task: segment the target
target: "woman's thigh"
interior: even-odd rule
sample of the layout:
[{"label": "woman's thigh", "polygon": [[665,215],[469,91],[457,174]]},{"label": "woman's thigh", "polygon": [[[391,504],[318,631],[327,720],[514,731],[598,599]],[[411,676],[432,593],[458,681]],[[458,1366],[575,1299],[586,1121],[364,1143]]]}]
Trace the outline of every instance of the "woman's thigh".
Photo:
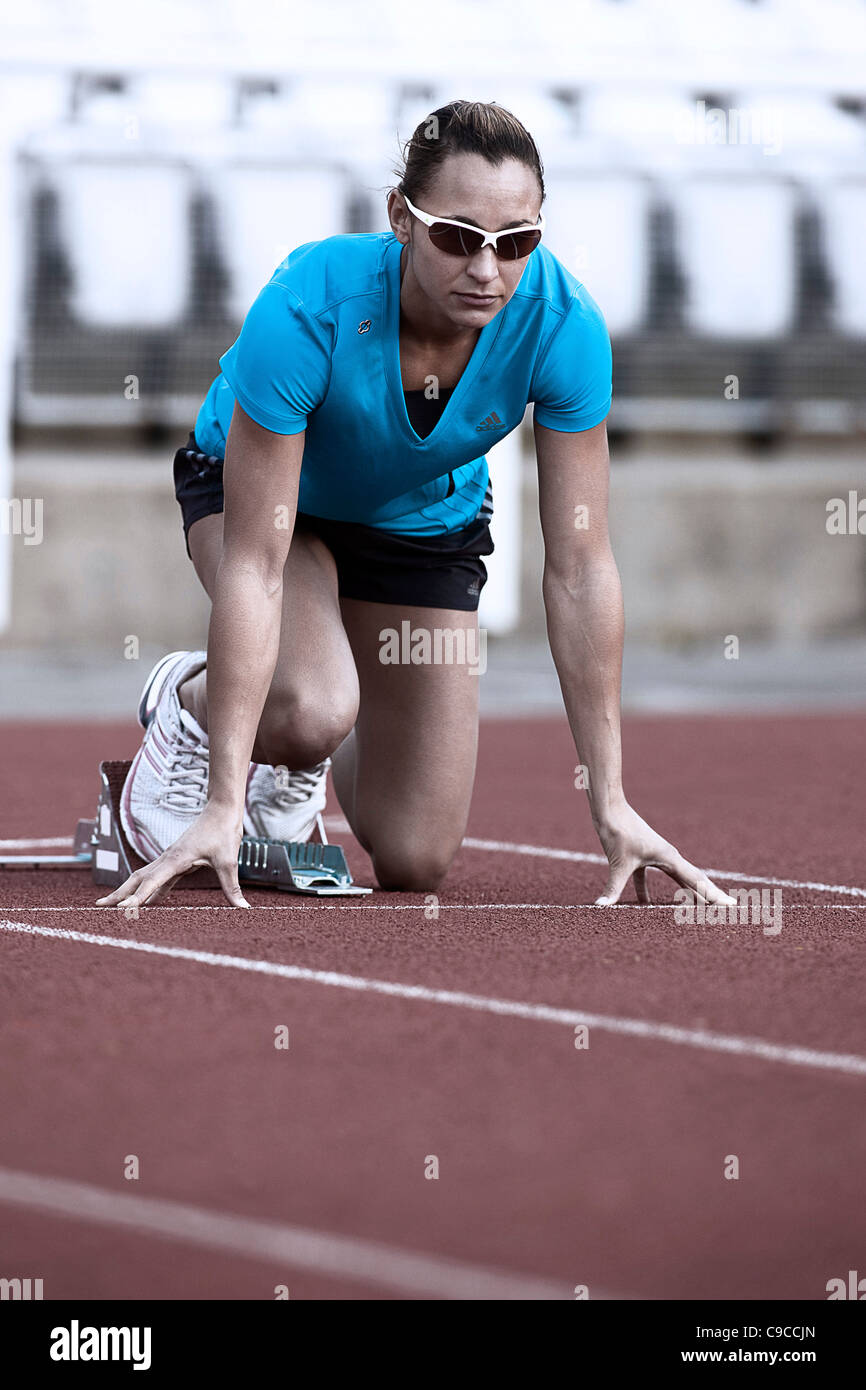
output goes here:
[{"label": "woman's thigh", "polygon": [[[358,838],[371,855],[381,886],[421,890],[436,886],[459,849],[467,821],[475,773],[478,730],[477,613],[343,599],[342,612],[360,682],[360,705],[354,733],[334,759],[334,779],[338,797]],[[423,654],[421,633],[428,633],[429,659],[418,663],[387,658]],[[387,644],[389,631],[397,637]]]},{"label": "woman's thigh", "polygon": [[[320,539],[307,532],[295,532],[284,571],[284,591],[279,654],[257,734],[256,748],[263,760],[296,770],[311,767],[333,752],[353,726],[358,707],[358,676],[340,610],[336,566],[332,554]],[[200,581],[211,599],[222,549],[223,513],[215,513],[194,522],[188,533],[189,550]]]}]

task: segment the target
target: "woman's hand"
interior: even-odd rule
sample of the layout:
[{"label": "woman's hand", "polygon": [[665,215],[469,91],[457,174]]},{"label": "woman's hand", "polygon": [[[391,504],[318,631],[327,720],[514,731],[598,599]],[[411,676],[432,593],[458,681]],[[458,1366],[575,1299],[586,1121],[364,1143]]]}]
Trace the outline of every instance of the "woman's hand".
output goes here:
[{"label": "woman's hand", "polygon": [[119,907],[154,905],[164,898],[179,879],[193,870],[205,866],[212,867],[217,874],[223,893],[231,906],[245,908],[251,905],[243,898],[238,879],[238,854],[242,833],[242,825],[234,812],[209,801],[194,823],[158,858],[135,872],[118,889],[96,901],[98,906]]},{"label": "woman's hand", "polygon": [[690,890],[698,900],[735,906],[736,900],[710,882],[706,874],[682,857],[679,851],[654,831],[624,800],[620,807],[595,825],[610,866],[607,882],[602,894],[596,901],[596,905],[611,905],[618,901],[630,878],[633,874],[638,902],[649,905],[651,899],[646,880],[646,868],[653,867],[666,873],[682,887]]}]

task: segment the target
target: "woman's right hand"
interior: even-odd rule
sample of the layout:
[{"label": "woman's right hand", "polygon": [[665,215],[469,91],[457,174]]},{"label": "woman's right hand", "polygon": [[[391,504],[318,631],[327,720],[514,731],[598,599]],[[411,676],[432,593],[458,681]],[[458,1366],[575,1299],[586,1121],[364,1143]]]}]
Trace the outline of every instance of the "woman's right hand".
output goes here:
[{"label": "woman's right hand", "polygon": [[250,904],[243,898],[238,879],[238,854],[242,833],[242,825],[234,812],[208,801],[194,823],[165,851],[155,860],[135,872],[119,887],[111,893],[97,900],[97,906],[122,908],[158,904],[183,876],[198,868],[208,866],[215,870],[225,897],[232,907],[250,908]]}]

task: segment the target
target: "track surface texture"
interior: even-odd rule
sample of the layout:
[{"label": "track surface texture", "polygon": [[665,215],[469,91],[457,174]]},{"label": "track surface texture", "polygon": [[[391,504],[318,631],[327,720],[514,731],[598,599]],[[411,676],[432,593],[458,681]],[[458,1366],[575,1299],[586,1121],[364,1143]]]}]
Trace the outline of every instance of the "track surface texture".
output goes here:
[{"label": "track surface texture", "polygon": [[[323,902],[251,889],[252,912],[231,911],[214,890],[181,890],[134,920],[93,905],[99,893],[84,870],[0,870],[0,1276],[43,1277],[45,1298],[272,1299],[280,1285],[295,1299],[572,1298],[580,1285],[595,1299],[825,1299],[827,1280],[862,1267],[866,1242],[866,1021],[863,1008],[864,864],[863,721],[856,715],[629,718],[624,726],[626,792],[640,813],[723,886],[782,884],[782,931],[744,923],[677,923],[670,880],[650,874],[656,905],[591,907],[605,880],[565,718],[485,722],[467,842],[435,900],[401,893]],[[62,839],[95,808],[99,759],[133,756],[137,729],[130,723],[0,726],[3,779],[0,840]],[[360,883],[373,883],[367,858],[340,824],[333,798],[328,822]]]}]

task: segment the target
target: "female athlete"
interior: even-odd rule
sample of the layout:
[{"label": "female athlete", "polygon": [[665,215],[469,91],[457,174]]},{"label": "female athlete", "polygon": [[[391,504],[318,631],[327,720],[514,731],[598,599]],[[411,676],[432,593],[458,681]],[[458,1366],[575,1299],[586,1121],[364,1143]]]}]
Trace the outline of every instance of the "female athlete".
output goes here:
[{"label": "female athlete", "polygon": [[298,841],[308,837],[324,804],[329,767],[337,798],[383,889],[427,891],[437,888],[462,842],[474,780],[478,723],[478,675],[469,662],[395,662],[382,655],[385,629],[474,638],[490,540],[491,495],[483,449],[518,427],[532,401],[545,557],[543,588],[549,637],[598,835],[610,865],[600,902],[615,903],[633,874],[638,900],[647,901],[646,869],[653,865],[710,902],[731,901],[634,811],[623,793],[620,750],[621,590],[607,529],[608,457],[605,422],[611,399],[611,347],[602,315],[587,291],[543,245],[543,168],[534,140],[514,116],[497,105],[456,100],[433,113],[407,142],[402,180],[388,197],[389,233],[335,236],[299,247],[283,262],[253,304],[173,468],[189,554],[212,605],[206,652],[172,653],[148,677],[139,711],[146,735],[123,790],[122,816],[127,836],[146,864],[99,904],[152,905],[192,868],[211,864],[231,905],[248,907],[238,883],[237,854],[242,832]]}]

